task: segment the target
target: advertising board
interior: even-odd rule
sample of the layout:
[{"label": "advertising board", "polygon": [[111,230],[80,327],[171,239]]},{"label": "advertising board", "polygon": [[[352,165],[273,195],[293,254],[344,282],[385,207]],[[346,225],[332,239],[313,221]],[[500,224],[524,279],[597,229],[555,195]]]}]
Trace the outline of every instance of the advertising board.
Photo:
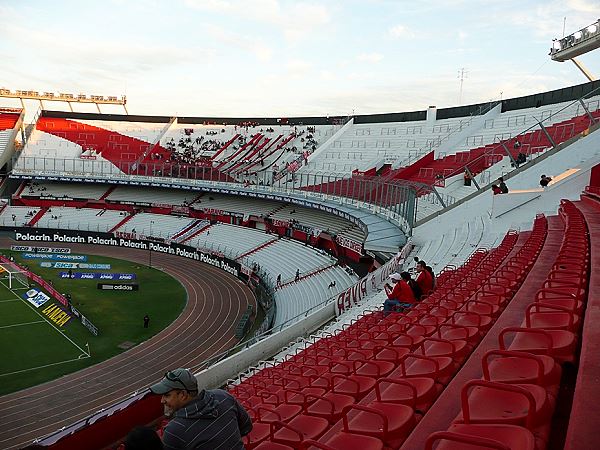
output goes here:
[{"label": "advertising board", "polygon": [[97,283],[97,289],[102,290],[116,291],[127,292],[138,291],[140,286],[136,283]]}]

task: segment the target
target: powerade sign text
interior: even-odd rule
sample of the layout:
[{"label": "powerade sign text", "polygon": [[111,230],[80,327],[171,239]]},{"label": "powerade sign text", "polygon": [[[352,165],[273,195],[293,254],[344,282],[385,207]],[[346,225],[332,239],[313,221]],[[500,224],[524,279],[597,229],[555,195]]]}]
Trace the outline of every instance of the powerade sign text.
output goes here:
[{"label": "powerade sign text", "polygon": [[22,256],[26,259],[41,259],[55,261],[83,261],[81,262],[87,261],[87,255],[60,254],[42,253],[23,253]]},{"label": "powerade sign text", "polygon": [[59,278],[80,279],[90,279],[113,280],[132,280],[136,279],[136,274],[130,273],[97,273],[91,272],[87,273],[83,272],[74,272],[70,274],[67,272],[59,272]]},{"label": "powerade sign text", "polygon": [[96,287],[100,290],[120,291],[129,292],[134,291],[138,291],[139,287],[138,283],[98,283]]}]

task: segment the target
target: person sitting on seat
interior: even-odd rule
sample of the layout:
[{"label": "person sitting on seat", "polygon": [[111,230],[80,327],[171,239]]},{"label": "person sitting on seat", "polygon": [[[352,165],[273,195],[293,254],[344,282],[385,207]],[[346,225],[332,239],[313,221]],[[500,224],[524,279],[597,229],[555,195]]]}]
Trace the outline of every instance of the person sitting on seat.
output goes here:
[{"label": "person sitting on seat", "polygon": [[420,301],[422,296],[421,288],[411,276],[409,272],[402,272],[401,274],[402,280],[406,282],[410,287],[411,288],[416,301]]},{"label": "person sitting on seat", "polygon": [[503,177],[499,177],[497,181],[499,182],[498,186],[500,189],[502,194],[505,194],[509,192],[508,188],[505,182],[504,181]]},{"label": "person sitting on seat", "polygon": [[[393,287],[386,283],[384,287],[388,298],[384,301],[384,311],[387,312],[397,309],[403,310],[412,306],[417,301],[412,290],[408,283],[403,278],[401,274],[393,273],[390,277]],[[404,272],[410,279],[410,275],[406,272]]]},{"label": "person sitting on seat", "polygon": [[498,195],[502,193],[502,192],[499,186],[495,184],[494,183],[491,187],[493,194],[494,195]]},{"label": "person sitting on seat", "polygon": [[166,373],[163,379],[150,387],[152,393],[160,395],[165,415],[170,420],[164,429],[162,439],[165,449],[170,450],[178,449],[199,450],[229,449],[236,450],[245,449],[241,438],[252,430],[252,421],[247,412],[239,402],[230,393],[219,389],[210,390],[199,387],[195,375],[188,369],[179,368]]},{"label": "person sitting on seat", "polygon": [[551,181],[552,181],[551,177],[549,177],[543,174],[541,177],[539,184],[543,187],[547,187],[550,182]]},{"label": "person sitting on seat", "polygon": [[472,178],[470,172],[466,169],[465,169],[463,177],[464,179],[464,186],[471,186],[472,180]]},{"label": "person sitting on seat", "polygon": [[416,283],[419,285],[422,295],[429,295],[433,289],[434,283],[431,273],[427,269],[427,265],[422,259],[417,265],[416,269],[418,274],[416,278]]},{"label": "person sitting on seat", "polygon": [[149,427],[139,426],[129,432],[123,444],[119,446],[117,450],[163,450],[164,448],[161,439],[155,430]]}]

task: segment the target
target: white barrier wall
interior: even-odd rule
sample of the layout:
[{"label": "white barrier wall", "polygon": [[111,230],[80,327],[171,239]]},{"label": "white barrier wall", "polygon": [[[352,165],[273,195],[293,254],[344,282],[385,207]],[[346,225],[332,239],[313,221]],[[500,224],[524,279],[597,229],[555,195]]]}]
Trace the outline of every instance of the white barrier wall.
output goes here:
[{"label": "white barrier wall", "polygon": [[[555,214],[561,199],[577,200],[588,182],[591,169],[600,159],[600,128],[554,154],[549,156],[506,180],[509,190],[509,194],[493,196],[490,190],[484,191],[464,203],[437,216],[413,229],[413,238],[416,244],[420,245],[438,236],[441,230],[459,227],[467,221],[472,221],[482,218],[485,222],[486,228],[493,232],[504,233],[514,224],[531,223],[531,219],[537,213]],[[565,178],[542,190],[538,189],[541,173],[555,178],[572,169],[579,169]]]},{"label": "white barrier wall", "polygon": [[380,290],[390,275],[395,272],[403,265],[404,261],[412,249],[413,245],[410,237],[400,252],[382,266],[373,272],[368,274],[348,289],[338,294],[335,304],[335,313],[337,317],[348,310],[359,305],[361,301]]},{"label": "white barrier wall", "polygon": [[197,379],[200,387],[208,389],[220,387],[229,379],[233,379],[261,360],[265,360],[280,352],[282,348],[298,337],[303,336],[322,326],[335,316],[334,309],[336,303],[330,303],[309,315],[304,319],[292,325],[233,355],[196,374]]},{"label": "white barrier wall", "polygon": [[374,272],[366,276],[350,288],[339,295],[338,300],[327,304],[302,320],[291,325],[244,350],[237,353],[196,374],[199,385],[205,388],[213,388],[222,386],[229,379],[233,379],[258,362],[270,358],[281,351],[281,349],[300,336],[304,336],[314,331],[349,308],[358,305],[359,300],[355,297],[356,301],[351,300],[349,306],[344,306],[347,296],[352,299],[352,292],[365,291],[365,295],[361,296],[361,300],[367,296],[366,292],[373,293],[380,287],[390,274],[398,269],[412,248],[410,239],[400,252],[393,258]]}]

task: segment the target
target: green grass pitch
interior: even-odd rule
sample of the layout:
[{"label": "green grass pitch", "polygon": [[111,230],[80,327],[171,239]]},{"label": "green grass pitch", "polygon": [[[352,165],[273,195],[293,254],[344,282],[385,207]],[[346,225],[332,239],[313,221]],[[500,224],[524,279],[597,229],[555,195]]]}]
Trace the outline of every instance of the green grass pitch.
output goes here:
[{"label": "green grass pitch", "polygon": [[[44,308],[52,304],[52,299],[40,308],[36,308],[21,297],[27,290],[18,283],[13,282],[13,291],[8,289],[6,279],[0,287],[0,395],[12,392],[41,383],[101,362],[124,351],[119,345],[125,342],[137,344],[146,340],[166,327],[180,314],[186,303],[186,291],[179,282],[160,270],[131,262],[107,257],[89,256],[88,263],[112,264],[110,270],[77,270],[73,271],[97,272],[135,273],[140,287],[138,292],[99,291],[96,286],[99,280],[72,280],[59,278],[58,273],[65,269],[44,268],[40,266],[41,260],[22,259],[19,253],[14,252],[15,261],[28,266],[31,270],[54,284],[58,291],[72,295],[72,304],[100,330],[99,336],[95,336],[74,317],[62,328],[54,327],[41,313]],[[149,329],[143,328],[143,318],[146,313],[151,317]],[[12,252],[1,250],[6,256]],[[91,356],[87,355],[88,345]]]}]

